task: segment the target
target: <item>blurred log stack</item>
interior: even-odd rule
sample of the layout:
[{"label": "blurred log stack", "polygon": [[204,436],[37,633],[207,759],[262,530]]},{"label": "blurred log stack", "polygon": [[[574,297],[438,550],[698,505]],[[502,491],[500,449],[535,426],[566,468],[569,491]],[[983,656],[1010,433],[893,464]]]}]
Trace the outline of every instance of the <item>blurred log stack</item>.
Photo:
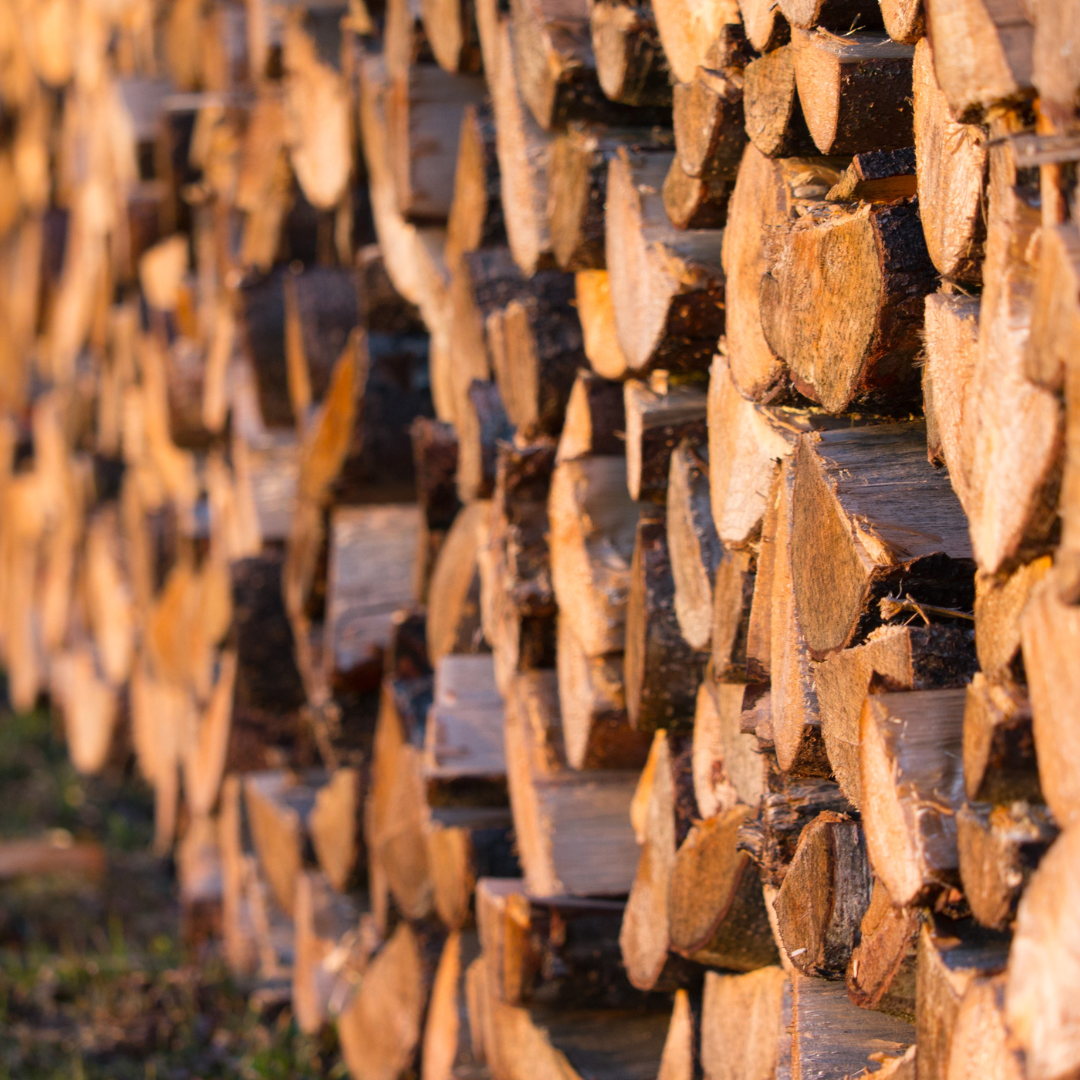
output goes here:
[{"label": "blurred log stack", "polygon": [[156,793],[158,849],[174,845],[190,933],[213,927],[234,970],[261,1000],[288,1000],[305,1031],[333,1023],[356,1080],[565,1077],[610,1080],[842,1080],[871,1073],[914,1080],[1068,1080],[1080,1069],[1080,221],[1076,215],[1080,17],[1064,0],[720,0],[708,6],[683,0],[434,0],[270,5],[263,0],[13,4],[1,9],[0,318],[0,644],[13,706],[30,709],[45,691],[61,713],[74,764],[88,773],[134,760]]}]

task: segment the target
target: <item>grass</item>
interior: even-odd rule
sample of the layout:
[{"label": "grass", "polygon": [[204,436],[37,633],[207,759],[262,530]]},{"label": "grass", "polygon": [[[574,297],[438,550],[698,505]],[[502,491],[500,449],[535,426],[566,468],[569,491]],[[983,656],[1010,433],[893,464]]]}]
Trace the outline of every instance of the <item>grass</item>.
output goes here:
[{"label": "grass", "polygon": [[235,985],[212,945],[189,950],[178,939],[179,917],[172,865],[148,853],[153,830],[151,793],[129,771],[96,778],[79,777],[72,769],[50,714],[44,710],[25,715],[0,714],[0,839],[35,836],[60,828],[79,840],[96,839],[108,848],[108,871],[98,883],[57,876],[0,883],[0,1080],[298,1080],[345,1075],[331,1031],[311,1039],[298,1031],[287,1006],[258,1012],[249,1006],[245,988]]}]

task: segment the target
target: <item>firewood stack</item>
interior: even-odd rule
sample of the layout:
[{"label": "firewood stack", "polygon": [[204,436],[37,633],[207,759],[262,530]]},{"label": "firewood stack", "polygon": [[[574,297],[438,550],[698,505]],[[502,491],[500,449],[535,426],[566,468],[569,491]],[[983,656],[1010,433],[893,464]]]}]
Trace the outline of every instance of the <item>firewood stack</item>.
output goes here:
[{"label": "firewood stack", "polygon": [[130,1],[105,11],[75,0],[3,7],[0,383],[4,461],[0,523],[0,648],[15,708],[52,695],[77,767],[90,773],[133,754],[156,795],[159,850],[175,845],[185,910],[216,925],[229,963],[262,1000],[287,999],[305,1031],[333,1022],[356,1080],[559,1077],[613,1080],[839,1080],[870,1074],[916,1080],[1068,1080],[1080,1071],[1080,743],[1074,703],[1080,700],[1080,235],[1076,221],[1080,20],[1063,0],[781,0],[652,0],[426,0],[347,5]]}]

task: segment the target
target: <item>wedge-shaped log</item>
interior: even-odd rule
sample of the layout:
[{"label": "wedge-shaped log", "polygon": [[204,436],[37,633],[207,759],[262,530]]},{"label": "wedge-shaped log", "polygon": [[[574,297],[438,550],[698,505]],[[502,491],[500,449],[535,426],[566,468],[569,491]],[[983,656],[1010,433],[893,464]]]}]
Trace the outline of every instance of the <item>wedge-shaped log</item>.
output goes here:
[{"label": "wedge-shaped log", "polygon": [[973,632],[960,626],[911,626],[882,626],[872,633],[864,644],[835,653],[822,663],[813,666],[813,679],[822,718],[821,730],[832,770],[843,791],[855,806],[862,806],[866,797],[862,789],[859,768],[859,730],[863,704],[875,679],[895,691],[958,688],[965,686],[977,670]]},{"label": "wedge-shaped log", "polygon": [[689,730],[692,724],[697,693],[708,657],[705,652],[694,650],[681,635],[675,613],[675,589],[668,548],[666,522],[661,514],[645,517],[638,523],[626,614],[625,675],[627,713],[633,727],[640,730]]},{"label": "wedge-shaped log", "polygon": [[672,869],[669,906],[671,948],[688,958],[707,965],[737,971],[751,971],[776,962],[777,954],[757,869],[747,852],[738,849],[739,829],[751,808],[737,805],[709,819],[696,823],[680,848]]},{"label": "wedge-shaped log", "polygon": [[[780,158],[811,153],[816,149],[797,92],[794,53],[791,45],[779,43],[746,66],[744,78],[744,107],[747,136],[761,154],[771,158]],[[754,38],[747,22],[748,37],[753,44]],[[769,6],[778,15],[778,8]]]},{"label": "wedge-shaped log", "polygon": [[693,80],[697,68],[705,64],[717,41],[723,37],[729,27],[740,22],[738,7],[733,0],[728,0],[702,9],[682,0],[661,0],[652,4],[661,43],[669,64],[673,83],[687,83]]},{"label": "wedge-shaped log", "polygon": [[980,125],[958,123],[953,119],[946,96],[937,84],[932,47],[927,37],[916,45],[913,66],[913,121],[920,215],[930,257],[938,271],[947,279],[976,283],[981,281],[981,265],[985,241],[985,219],[983,211],[987,173],[986,133]]},{"label": "wedge-shaped log", "polygon": [[793,30],[792,45],[799,99],[805,121],[817,149],[824,154],[855,154],[868,150],[891,150],[912,145],[912,47],[896,43],[883,34],[856,32],[839,36],[822,31]]},{"label": "wedge-shaped log", "polygon": [[625,449],[625,419],[624,394],[622,386],[583,369],[579,372],[568,401],[565,419],[557,450],[557,463],[590,456],[617,455]]},{"label": "wedge-shaped log", "polygon": [[624,403],[627,484],[631,499],[664,505],[665,501],[672,453],[682,439],[689,438],[698,443],[705,441],[706,395],[698,386],[661,387],[659,391],[638,380],[628,380],[624,385]]},{"label": "wedge-shaped log", "polygon": [[796,387],[831,412],[841,412],[857,401],[873,400],[895,406],[918,392],[918,372],[913,361],[919,350],[925,296],[936,285],[936,275],[928,257],[916,205],[901,203],[893,205],[863,204],[803,218],[783,231],[760,287],[761,322],[765,338],[776,355],[785,359]]},{"label": "wedge-shaped log", "polygon": [[447,536],[436,563],[429,588],[428,611],[426,629],[430,661],[435,663],[448,653],[475,652],[480,646],[479,572],[477,566],[478,532],[481,522],[490,512],[490,502],[482,501],[473,503],[459,514]]},{"label": "wedge-shaped log", "polygon": [[642,373],[652,368],[697,369],[706,368],[724,324],[724,278],[719,262],[721,236],[714,230],[676,230],[667,219],[660,190],[673,157],[663,153],[632,155],[623,147],[610,164],[606,218],[606,259],[618,342],[631,372]]},{"label": "wedge-shaped log", "polygon": [[963,782],[961,761],[964,689],[875,694],[868,697],[863,709],[860,753],[864,824],[871,864],[897,904],[915,902],[927,889],[955,883],[958,865],[955,815],[963,801]]},{"label": "wedge-shaped log", "polygon": [[973,605],[973,577],[965,517],[947,479],[926,463],[923,425],[917,421],[803,435],[796,450],[792,521],[792,565],[796,602],[810,654],[817,660],[862,639],[885,619],[877,601],[895,590],[919,603],[967,613]]},{"label": "wedge-shaped log", "polygon": [[763,54],[773,51],[790,42],[790,25],[784,17],[777,4],[755,0],[739,0],[739,10],[748,40],[756,51]]},{"label": "wedge-shaped log", "polygon": [[741,24],[722,25],[717,39],[689,81],[676,84],[673,91],[673,120],[678,160],[684,172],[689,176],[734,179],[747,138],[743,102],[743,75],[751,54]]},{"label": "wedge-shaped log", "polygon": [[469,104],[465,109],[462,118],[453,183],[453,195],[448,216],[445,258],[448,268],[453,272],[461,255],[484,247],[506,245],[506,236],[500,194],[500,180],[496,150],[496,135],[492,111],[487,104]]},{"label": "wedge-shaped log", "polygon": [[818,27],[840,34],[848,34],[853,30],[873,30],[882,26],[882,11],[877,3],[868,3],[864,0],[785,0],[779,5],[781,11],[792,27],[805,30]]},{"label": "wedge-shaped log", "polygon": [[447,938],[438,961],[427,1006],[421,1052],[421,1080],[450,1080],[461,1071],[476,1067],[482,1052],[478,1044],[479,1040],[471,1030],[468,1012],[466,972],[479,955],[479,942],[475,932],[453,931]]},{"label": "wedge-shaped log", "polygon": [[659,38],[652,4],[625,3],[618,0],[601,0],[592,6],[590,17],[590,32],[598,80],[605,96],[611,101],[635,107],[661,107],[670,105],[672,96],[668,62]]},{"label": "wedge-shaped log", "polygon": [[627,361],[619,344],[612,305],[609,273],[605,270],[581,270],[575,275],[576,301],[584,335],[584,346],[591,368],[599,375],[608,379],[624,378],[629,372]]},{"label": "wedge-shaped log", "polygon": [[[790,1038],[786,1033],[791,1023],[791,996],[790,977],[778,964],[742,975],[722,975],[712,971],[707,974],[702,1009],[702,1067],[710,1080],[771,1080],[790,1069]],[[754,1038],[747,1038],[747,1032],[754,1032]]]},{"label": "wedge-shaped log", "polygon": [[976,1077],[985,1077],[989,1080],[1021,1080],[1025,1075],[1023,1056],[1009,1030],[1005,1014],[1005,999],[1006,979],[1000,976],[977,976],[968,986],[960,1002],[953,1028],[946,1075],[951,1080],[972,1080]]},{"label": "wedge-shaped log", "polygon": [[662,190],[664,208],[671,223],[678,229],[722,229],[726,222],[732,184],[730,180],[708,177],[692,177],[683,170],[676,155],[671,163]]},{"label": "wedge-shaped log", "polygon": [[587,656],[595,656],[622,651],[625,638],[626,605],[630,584],[630,570],[638,512],[626,489],[624,457],[604,456],[562,462],[553,473],[549,509],[552,579],[560,611],[572,621],[573,628]]},{"label": "wedge-shaped log", "polygon": [[700,651],[709,647],[714,614],[713,587],[717,571],[724,557],[724,550],[716,531],[711,511],[708,465],[708,448],[684,438],[672,453],[667,494],[667,519],[668,545],[675,588],[675,612],[683,637],[691,647]]},{"label": "wedge-shaped log", "polygon": [[928,36],[934,49],[934,62],[938,82],[946,96],[953,116],[958,120],[979,122],[987,109],[997,104],[1019,101],[1031,94],[1033,29],[1026,9],[1017,1],[992,6],[981,0],[926,0]]},{"label": "wedge-shaped log", "polygon": [[783,944],[791,963],[805,975],[837,977],[845,971],[859,937],[859,927],[871,901],[872,882],[863,833],[858,822],[836,812],[824,812],[803,830],[793,861],[774,901],[777,922]]},{"label": "wedge-shaped log", "polygon": [[917,948],[923,917],[921,910],[914,907],[899,907],[894,905],[888,891],[879,879],[875,879],[869,905],[859,926],[859,941],[852,955],[845,974],[849,999],[861,1008],[873,1009],[894,1015],[911,1022],[915,1020]]},{"label": "wedge-shaped log", "polygon": [[692,762],[695,796],[703,818],[711,818],[739,802],[754,806],[766,790],[767,759],[761,752],[756,736],[742,731],[740,721],[748,695],[746,685],[739,683],[717,683],[707,677],[700,686],[694,723]]},{"label": "wedge-shaped log", "polygon": [[420,13],[423,21],[425,42],[430,48],[440,66],[445,72],[453,74],[475,72],[481,68],[481,56],[475,21],[475,5],[469,0],[424,0],[420,5]]},{"label": "wedge-shaped log", "polygon": [[1032,724],[1032,708],[1026,689],[1007,678],[988,679],[983,672],[977,672],[968,686],[965,708],[963,747],[965,788],[969,801],[1007,803],[1017,801],[1043,802]]}]

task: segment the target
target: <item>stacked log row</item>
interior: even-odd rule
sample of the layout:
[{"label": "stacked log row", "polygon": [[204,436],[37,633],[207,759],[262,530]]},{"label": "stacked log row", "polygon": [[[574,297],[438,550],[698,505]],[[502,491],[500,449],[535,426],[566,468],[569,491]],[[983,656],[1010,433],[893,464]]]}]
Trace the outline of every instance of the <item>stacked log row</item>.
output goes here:
[{"label": "stacked log row", "polygon": [[[1076,19],[1066,5],[894,0],[715,4],[454,0],[244,11],[178,2],[169,9],[161,61],[135,13],[101,26],[112,45],[94,69],[19,8],[29,61],[9,64],[16,198],[5,212],[5,499],[0,526],[0,640],[14,703],[27,708],[46,687],[62,711],[75,764],[91,771],[124,754],[123,730],[157,796],[159,848],[176,841],[188,910],[217,911],[228,962],[313,1031],[333,1020],[350,1073],[363,1080],[552,1074],[722,1080],[859,1076],[1063,1080],[1080,1070],[1076,1015],[1080,788],[1074,717],[1080,636],[1076,360],[1080,334]],[[59,132],[55,184],[43,147]]]}]

